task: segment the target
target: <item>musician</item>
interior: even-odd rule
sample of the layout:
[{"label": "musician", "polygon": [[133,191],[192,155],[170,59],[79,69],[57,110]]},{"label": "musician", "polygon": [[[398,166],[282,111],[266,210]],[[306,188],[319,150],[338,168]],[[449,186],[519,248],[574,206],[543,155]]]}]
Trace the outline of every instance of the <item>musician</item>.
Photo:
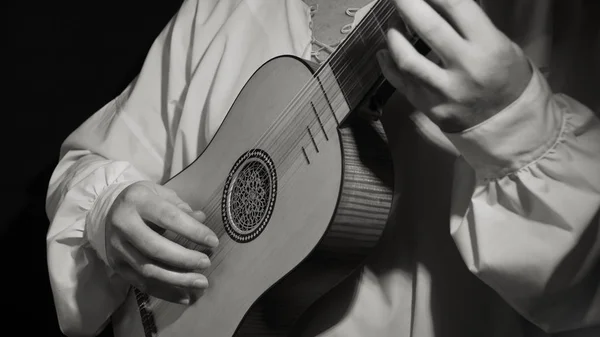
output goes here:
[{"label": "musician", "polygon": [[[483,7],[520,47],[498,29],[478,4],[469,0],[394,0],[401,15],[432,48],[440,63],[421,56],[394,28],[388,32],[388,48],[378,55],[385,76],[419,112],[413,118],[422,133],[456,155],[453,175],[435,170],[444,154],[423,142],[414,146],[431,152],[417,156],[414,163],[426,178],[410,198],[416,209],[405,218],[400,214],[397,227],[410,221],[414,246],[411,254],[401,243],[407,241],[400,229],[389,231],[371,260],[355,275],[322,300],[305,321],[305,336],[512,336],[591,336],[600,326],[600,123],[590,108],[598,109],[597,95],[579,94],[573,90],[584,77],[575,78],[569,71],[600,54],[600,43],[577,46],[560,43],[557,22],[550,21],[552,1],[491,1]],[[214,247],[220,242],[203,223],[202,209],[194,210],[161,184],[192,162],[213,137],[238,92],[256,69],[275,55],[290,54],[309,59],[311,51],[310,16],[300,0],[188,0],[152,45],[140,74],[125,91],[93,115],[66,139],[48,189],[47,210],[51,223],[47,238],[49,273],[61,330],[68,336],[93,336],[102,331],[132,284],[157,297],[184,304],[194,300],[192,294],[211,285],[201,271],[211,263],[203,253],[188,250],[158,235],[145,221],[183,234],[199,244]],[[564,14],[570,16],[571,34],[586,13],[583,1],[570,1]],[[587,76],[599,64],[588,63]]]}]

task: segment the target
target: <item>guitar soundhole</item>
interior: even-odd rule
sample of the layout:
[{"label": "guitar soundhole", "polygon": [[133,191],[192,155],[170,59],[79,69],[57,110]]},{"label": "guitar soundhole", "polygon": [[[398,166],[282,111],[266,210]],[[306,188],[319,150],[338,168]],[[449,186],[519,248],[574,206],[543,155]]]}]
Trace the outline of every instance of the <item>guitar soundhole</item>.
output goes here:
[{"label": "guitar soundhole", "polygon": [[254,149],[243,154],[236,162],[230,172],[225,185],[222,203],[222,215],[225,228],[228,234],[237,242],[250,242],[262,233],[269,221],[272,214],[276,198],[277,188],[277,177],[275,167],[272,160],[264,150]]}]

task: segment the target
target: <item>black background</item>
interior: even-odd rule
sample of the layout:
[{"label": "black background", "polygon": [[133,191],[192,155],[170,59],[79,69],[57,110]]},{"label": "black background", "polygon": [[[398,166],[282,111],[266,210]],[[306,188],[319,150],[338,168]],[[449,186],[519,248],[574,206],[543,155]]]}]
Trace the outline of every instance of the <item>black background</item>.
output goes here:
[{"label": "black background", "polygon": [[181,0],[156,2],[136,0],[70,1],[28,1],[3,2],[1,52],[4,56],[3,69],[2,127],[2,194],[0,219],[1,303],[6,313],[2,314],[0,335],[12,332],[37,336],[61,336],[58,327],[49,284],[46,263],[45,238],[49,223],[44,211],[45,195],[49,179],[58,159],[60,145],[69,134],[88,117],[121,92],[139,71],[153,41],[180,6]]}]

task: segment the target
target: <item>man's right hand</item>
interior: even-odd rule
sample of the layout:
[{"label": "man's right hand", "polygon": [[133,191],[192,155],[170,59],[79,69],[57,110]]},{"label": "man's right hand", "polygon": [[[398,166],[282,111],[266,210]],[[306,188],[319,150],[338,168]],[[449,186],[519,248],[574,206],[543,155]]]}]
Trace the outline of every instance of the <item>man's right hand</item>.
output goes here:
[{"label": "man's right hand", "polygon": [[199,272],[210,266],[210,258],[201,252],[189,249],[160,235],[167,230],[176,233],[198,244],[213,248],[218,245],[218,238],[209,228],[202,224],[206,216],[200,211],[194,212],[187,203],[180,199],[174,191],[149,181],[142,181],[130,185],[119,194],[110,208],[106,221],[106,250],[109,266],[118,274],[137,288],[157,298],[176,303],[189,304],[199,290],[205,289],[208,285],[208,279]]}]

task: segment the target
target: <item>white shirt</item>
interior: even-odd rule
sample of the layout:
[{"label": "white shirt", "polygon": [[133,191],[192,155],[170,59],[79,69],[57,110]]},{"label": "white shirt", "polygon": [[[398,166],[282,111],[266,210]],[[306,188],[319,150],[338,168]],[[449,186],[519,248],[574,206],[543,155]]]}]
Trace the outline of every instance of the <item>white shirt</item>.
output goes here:
[{"label": "white shirt", "polygon": [[[599,233],[600,185],[600,122],[589,109],[566,95],[553,94],[544,77],[537,71],[520,99],[491,119],[460,134],[444,135],[418,112],[413,120],[425,136],[394,155],[400,160],[408,158],[413,169],[410,201],[391,233],[361,272],[323,300],[307,330],[318,329],[322,336],[543,336],[542,329],[549,331],[571,330],[600,325]],[[91,336],[97,334],[127,294],[128,286],[107,268],[104,244],[104,218],[116,196],[129,184],[146,179],[162,183],[191,163],[210,141],[242,86],[262,63],[277,55],[291,54],[306,58],[311,54],[308,8],[300,0],[187,0],[153,44],[139,76],[120,94],[73,132],[63,144],[60,161],[50,181],[46,209],[51,222],[47,238],[49,274],[61,330],[69,336]],[[388,129],[393,125],[394,113],[387,113],[384,120]],[[403,146],[408,138],[396,135],[389,140]],[[592,334],[589,328],[568,335]],[[545,58],[529,55],[534,62]],[[389,104],[392,111],[399,105]]]}]

